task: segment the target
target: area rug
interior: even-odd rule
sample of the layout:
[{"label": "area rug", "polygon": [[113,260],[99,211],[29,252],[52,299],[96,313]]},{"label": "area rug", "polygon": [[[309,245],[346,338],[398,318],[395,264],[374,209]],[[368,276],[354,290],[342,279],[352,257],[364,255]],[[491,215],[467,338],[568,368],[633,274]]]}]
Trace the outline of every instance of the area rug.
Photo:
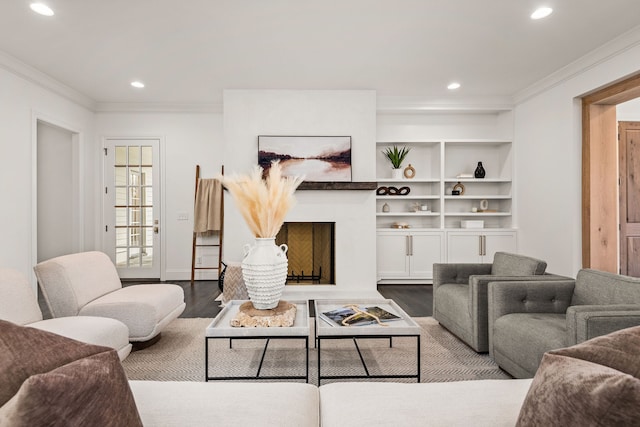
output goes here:
[{"label": "area rug", "polygon": [[[204,331],[212,319],[196,318],[191,319],[176,319],[163,332],[159,342],[148,348],[131,353],[122,363],[129,380],[188,381],[205,381]],[[421,382],[443,382],[485,379],[505,379],[511,377],[499,368],[487,354],[478,354],[441,326],[431,317],[413,318],[421,327]],[[393,338],[393,346],[389,348],[389,339],[359,339],[358,344],[371,375],[406,375],[416,373],[416,338]],[[209,351],[209,376],[252,376],[256,374],[264,346],[265,340],[234,340],[231,349],[228,340],[210,340]],[[304,342],[300,340],[271,340],[262,367],[261,376],[297,376],[305,374],[305,359]],[[323,375],[365,375],[364,370],[352,340],[323,340],[321,358]],[[309,382],[317,385],[317,351],[310,339],[309,360]],[[415,379],[396,379],[392,381],[415,382]],[[322,384],[334,381],[323,379]]]}]

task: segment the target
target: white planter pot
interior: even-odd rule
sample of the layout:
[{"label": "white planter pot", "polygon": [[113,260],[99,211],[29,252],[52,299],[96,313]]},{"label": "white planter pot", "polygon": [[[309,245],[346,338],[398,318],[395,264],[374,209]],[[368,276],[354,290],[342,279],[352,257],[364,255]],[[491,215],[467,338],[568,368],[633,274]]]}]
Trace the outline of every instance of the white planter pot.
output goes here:
[{"label": "white planter pot", "polygon": [[244,280],[250,300],[256,309],[270,309],[277,306],[285,286],[288,269],[288,261],[286,255],[288,248],[285,244],[279,246],[275,245],[275,238],[256,238],[254,246],[248,244],[244,246],[244,258],[241,265]]},{"label": "white planter pot", "polygon": [[399,168],[400,169],[393,169],[392,167],[391,171],[392,175],[392,179],[397,180],[402,180],[404,177],[403,173],[403,169]]}]

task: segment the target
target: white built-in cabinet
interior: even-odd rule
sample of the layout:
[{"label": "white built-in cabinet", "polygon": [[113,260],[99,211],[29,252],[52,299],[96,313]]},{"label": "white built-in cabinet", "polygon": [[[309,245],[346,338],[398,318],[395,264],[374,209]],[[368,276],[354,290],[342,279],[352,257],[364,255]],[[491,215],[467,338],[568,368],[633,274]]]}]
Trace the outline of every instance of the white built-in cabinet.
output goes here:
[{"label": "white built-in cabinet", "polygon": [[[432,263],[437,262],[491,262],[496,251],[517,252],[517,233],[513,226],[512,142],[508,140],[440,140],[415,142],[377,142],[377,187],[410,188],[407,195],[376,194],[377,255],[378,283],[391,283],[430,282],[432,278]],[[410,152],[403,164],[415,168],[415,176],[411,178],[393,179],[389,161],[382,152],[392,145],[410,148]],[[469,220],[484,220],[483,228],[462,228],[462,222]],[[478,162],[482,162],[486,177],[481,179],[473,177]],[[454,187],[465,190],[462,195],[451,195]],[[483,202],[488,204],[483,211]]]},{"label": "white built-in cabinet", "polygon": [[486,230],[478,231],[447,231],[447,262],[452,263],[492,263],[494,254],[499,251],[512,252],[516,252],[516,230]]},{"label": "white built-in cabinet", "polygon": [[445,241],[443,233],[430,231],[398,230],[377,230],[377,266],[379,279],[429,280],[433,277],[432,268],[433,263],[443,262],[443,256],[445,252]]}]

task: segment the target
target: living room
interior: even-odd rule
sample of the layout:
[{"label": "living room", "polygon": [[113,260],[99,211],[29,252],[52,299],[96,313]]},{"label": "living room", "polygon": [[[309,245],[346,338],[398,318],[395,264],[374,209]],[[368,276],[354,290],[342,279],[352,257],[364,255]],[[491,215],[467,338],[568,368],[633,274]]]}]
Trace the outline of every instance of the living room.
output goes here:
[{"label": "living room", "polygon": [[[511,227],[517,235],[516,253],[546,260],[549,272],[573,278],[583,266],[582,189],[582,97],[640,72],[640,30],[634,18],[640,7],[631,0],[612,5],[573,1],[569,10],[558,4],[548,21],[529,21],[529,6],[520,8],[521,21],[515,21],[515,10],[507,12],[508,29],[521,26],[541,40],[541,45],[532,44],[532,62],[504,61],[505,56],[478,55],[479,47],[468,41],[465,55],[451,50],[418,65],[411,58],[421,57],[424,46],[415,47],[415,39],[428,36],[417,30],[422,23],[410,15],[433,13],[429,7],[412,2],[406,6],[384,2],[371,6],[362,1],[311,7],[316,19],[295,2],[279,2],[271,12],[258,5],[233,6],[226,2],[197,19],[200,31],[221,31],[211,49],[230,42],[240,32],[255,31],[252,38],[243,39],[234,56],[226,50],[212,51],[230,62],[218,64],[229,77],[212,89],[187,88],[187,83],[199,80],[188,72],[201,66],[200,62],[185,63],[184,75],[172,68],[158,81],[140,74],[143,68],[114,72],[144,55],[145,48],[125,50],[116,65],[107,65],[119,55],[107,50],[123,42],[114,27],[132,38],[135,19],[145,20],[140,9],[123,21],[106,6],[81,7],[83,16],[72,18],[73,8],[61,0],[50,4],[63,6],[51,19],[32,16],[26,4],[1,5],[9,23],[0,30],[0,93],[0,153],[5,162],[0,175],[3,204],[0,266],[19,270],[37,289],[32,267],[45,258],[71,252],[111,250],[105,237],[104,150],[110,140],[148,138],[160,140],[159,279],[167,282],[190,279],[195,165],[201,165],[203,177],[215,177],[224,165],[225,175],[248,172],[256,162],[258,135],[349,135],[352,139],[352,182],[377,182],[386,173],[378,170],[381,142],[409,143],[483,140],[510,141],[512,178]],[[376,252],[376,191],[299,190],[296,194],[298,202],[287,220],[337,222],[336,286],[337,290],[375,291],[377,279]],[[74,212],[64,238],[49,246],[60,253],[41,253],[44,218],[38,219],[38,124],[56,127],[69,134],[73,154],[60,189],[73,195],[61,210]],[[241,261],[243,245],[253,239],[228,197],[225,206],[224,260]],[[164,29],[156,50],[166,64],[183,62],[180,50],[198,51],[201,47],[179,46],[179,33],[189,26],[181,22]],[[366,19],[360,32],[375,42],[333,58],[327,51],[339,48],[341,38],[350,41],[359,19]],[[450,92],[445,86],[457,75],[435,71],[460,55],[471,59],[466,64],[461,88]],[[418,86],[406,88],[397,81],[410,78],[401,71],[410,68],[443,88],[433,93]],[[370,52],[391,33],[401,32],[396,28],[382,30],[387,19],[407,33],[404,40],[394,35],[392,41],[406,43],[407,51],[391,46],[384,53]],[[532,69],[535,80],[519,80],[510,91],[487,92],[482,86],[490,87]],[[618,105],[617,120],[640,121],[640,101]],[[306,67],[293,59],[308,47],[328,62]],[[390,88],[367,76],[367,68],[401,75]],[[320,27],[331,21],[342,31],[329,47],[323,47]],[[285,48],[297,35],[278,33],[258,44],[262,36],[294,22],[301,43]],[[361,51],[367,67],[355,63],[347,79],[340,77],[343,58],[358,57]],[[584,21],[599,16],[608,24],[596,32],[589,25],[573,26],[582,12]],[[473,14],[461,13],[444,27],[464,28]],[[64,48],[36,47],[40,40],[65,40]],[[511,37],[505,30],[478,40],[500,42]],[[161,27],[171,20],[172,5],[164,2],[162,13]],[[144,89],[125,88],[134,77],[148,82]],[[72,45],[73,38],[94,41],[93,49]],[[449,7],[478,12],[476,1]],[[471,33],[496,24],[494,20],[474,24]],[[543,51],[553,51],[555,60],[545,64]],[[110,76],[124,79],[113,86],[104,86]],[[80,68],[78,80],[68,80],[69,71]],[[185,7],[184,16],[193,17],[199,13]],[[55,29],[55,19],[72,19]],[[130,6],[121,2],[110,7],[123,10]],[[442,34],[431,33],[431,40],[442,40]],[[307,79],[295,80],[295,74],[308,74]],[[269,54],[279,61],[262,62]],[[402,18],[392,14],[405,7]],[[198,278],[216,279],[203,272]],[[267,76],[285,75],[269,82]],[[95,26],[103,32],[80,28]],[[290,74],[287,63],[297,66]],[[316,30],[306,35],[305,26]]]}]

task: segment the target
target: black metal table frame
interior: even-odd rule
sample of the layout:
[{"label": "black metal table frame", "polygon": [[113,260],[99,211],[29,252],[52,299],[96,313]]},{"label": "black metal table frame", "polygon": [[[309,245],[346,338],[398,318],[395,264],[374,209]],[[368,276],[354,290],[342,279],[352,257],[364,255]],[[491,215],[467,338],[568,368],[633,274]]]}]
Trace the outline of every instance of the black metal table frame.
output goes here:
[{"label": "black metal table frame", "polygon": [[[420,383],[420,355],[421,347],[419,334],[403,335],[395,335],[391,334],[387,335],[340,335],[336,336],[332,335],[319,336],[316,331],[317,362],[318,374],[318,387],[323,379],[389,379],[416,378],[416,382]],[[415,337],[417,341],[416,364],[416,375],[409,374],[387,375],[372,375],[370,374],[357,342],[357,339],[388,339],[392,348],[392,338]],[[352,339],[362,364],[365,371],[365,375],[351,375],[347,376],[343,375],[321,376],[321,340],[328,340],[340,339]]]},{"label": "black metal table frame", "polygon": [[[260,336],[235,336],[233,337],[225,336],[205,337],[205,381],[214,380],[279,380],[304,379],[308,384],[309,380],[309,336],[282,336],[276,335],[270,336],[262,335]],[[254,340],[266,339],[257,372],[255,376],[209,376],[209,339],[229,339],[229,348],[232,348],[232,344],[233,340],[249,339]],[[260,376],[260,374],[268,346],[271,339],[297,339],[305,341],[305,351],[306,355],[305,368],[305,376]]]}]

